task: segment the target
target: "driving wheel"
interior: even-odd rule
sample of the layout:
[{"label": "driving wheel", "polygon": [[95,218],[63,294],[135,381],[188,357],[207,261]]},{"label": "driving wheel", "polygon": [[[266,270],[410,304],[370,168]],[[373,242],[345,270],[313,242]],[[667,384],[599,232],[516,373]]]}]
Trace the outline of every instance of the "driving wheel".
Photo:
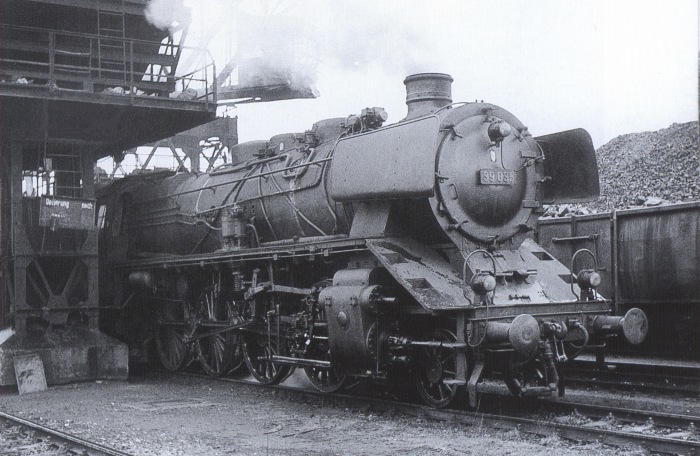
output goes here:
[{"label": "driving wheel", "polygon": [[278,353],[274,338],[271,345],[269,338],[264,335],[245,335],[244,352],[244,356],[245,362],[250,372],[260,383],[273,385],[279,383],[288,377],[291,373],[291,367],[272,362],[270,358]]},{"label": "driving wheel", "polygon": [[177,371],[189,363],[192,358],[192,353],[189,345],[184,341],[187,327],[186,308],[185,302],[178,302],[171,301],[160,304],[157,311],[156,338],[155,336],[157,352],[162,365],[166,370],[173,371]]},{"label": "driving wheel", "polygon": [[223,299],[217,285],[210,285],[201,293],[197,303],[197,328],[195,346],[195,351],[203,370],[212,377],[218,377],[241,367],[243,360],[241,345],[241,338],[235,330],[223,331],[228,327],[242,323],[242,318],[234,303]]}]

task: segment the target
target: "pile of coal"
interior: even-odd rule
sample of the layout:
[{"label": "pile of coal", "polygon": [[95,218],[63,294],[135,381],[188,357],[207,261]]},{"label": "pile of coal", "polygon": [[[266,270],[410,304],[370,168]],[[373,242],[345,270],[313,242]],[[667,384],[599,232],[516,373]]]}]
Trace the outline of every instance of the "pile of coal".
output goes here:
[{"label": "pile of coal", "polygon": [[673,203],[700,200],[700,172],[699,127],[698,121],[686,123],[674,123],[669,127],[658,131],[627,134],[618,137],[596,150],[600,181],[600,199],[589,204],[549,206],[544,216],[559,217],[609,211],[613,209],[624,209],[643,206],[655,206]]}]

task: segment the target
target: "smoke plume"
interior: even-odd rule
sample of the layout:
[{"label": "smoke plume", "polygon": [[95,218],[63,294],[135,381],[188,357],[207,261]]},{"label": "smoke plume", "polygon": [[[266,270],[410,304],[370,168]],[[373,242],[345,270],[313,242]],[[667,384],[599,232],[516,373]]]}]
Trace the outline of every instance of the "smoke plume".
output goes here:
[{"label": "smoke plume", "polygon": [[[162,29],[169,27],[182,15],[183,1],[193,12],[186,46],[207,47],[214,58],[217,67],[232,76],[225,83],[251,87],[284,84],[314,93],[319,66],[339,68],[343,71],[364,71],[370,66],[379,66],[388,74],[395,75],[399,78],[411,73],[436,70],[441,48],[431,37],[436,36],[424,16],[412,17],[402,13],[406,5],[402,0],[348,0],[341,2],[316,0],[150,0],[145,15],[151,23]],[[236,74],[227,71],[236,67]]]},{"label": "smoke plume", "polygon": [[187,19],[189,15],[188,10],[184,5],[182,0],[150,0],[145,10],[145,16],[148,21],[156,27],[163,30],[171,27],[176,23]]}]

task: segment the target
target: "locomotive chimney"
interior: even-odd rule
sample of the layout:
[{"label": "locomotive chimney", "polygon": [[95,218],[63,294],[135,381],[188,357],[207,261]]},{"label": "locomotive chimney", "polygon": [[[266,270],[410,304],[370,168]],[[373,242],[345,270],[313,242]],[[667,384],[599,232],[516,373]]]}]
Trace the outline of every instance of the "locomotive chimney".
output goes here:
[{"label": "locomotive chimney", "polygon": [[408,107],[408,112],[405,121],[433,113],[439,109],[452,103],[451,86],[453,79],[450,75],[442,73],[420,73],[406,77],[405,82],[407,94],[406,99],[406,103]]}]

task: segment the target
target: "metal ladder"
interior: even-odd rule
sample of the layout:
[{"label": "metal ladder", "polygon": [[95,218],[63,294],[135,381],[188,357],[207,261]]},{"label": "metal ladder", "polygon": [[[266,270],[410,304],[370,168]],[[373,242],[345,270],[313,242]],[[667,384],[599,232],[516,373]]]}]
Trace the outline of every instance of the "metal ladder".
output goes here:
[{"label": "metal ladder", "polygon": [[107,10],[103,9],[102,1],[97,0],[97,66],[99,78],[114,79],[121,79],[125,83],[128,81],[127,76],[127,53],[125,29],[125,13],[124,0],[121,3],[121,7],[119,11]]}]

